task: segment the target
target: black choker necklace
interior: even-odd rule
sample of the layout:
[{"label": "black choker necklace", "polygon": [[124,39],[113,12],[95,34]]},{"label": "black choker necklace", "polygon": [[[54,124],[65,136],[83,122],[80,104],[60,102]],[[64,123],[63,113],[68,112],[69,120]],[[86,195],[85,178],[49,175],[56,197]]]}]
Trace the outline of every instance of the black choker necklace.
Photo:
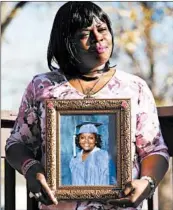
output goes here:
[{"label": "black choker necklace", "polygon": [[83,75],[78,75],[78,78],[83,80],[86,81],[91,81],[95,80],[99,78],[98,76],[92,77],[87,77]]},{"label": "black choker necklace", "polygon": [[[86,81],[91,81],[96,80],[100,77],[98,76],[90,77],[82,75],[78,75],[78,78],[83,80]],[[111,69],[109,68],[104,67],[104,68],[100,70],[96,70],[92,73],[94,73],[94,72],[102,75],[104,73],[109,71]]]}]

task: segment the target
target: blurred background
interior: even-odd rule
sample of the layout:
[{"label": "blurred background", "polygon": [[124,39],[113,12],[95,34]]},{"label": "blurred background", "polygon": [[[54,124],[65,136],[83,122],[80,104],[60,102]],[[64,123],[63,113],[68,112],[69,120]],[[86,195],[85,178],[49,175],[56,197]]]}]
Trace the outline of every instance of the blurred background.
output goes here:
[{"label": "blurred background", "polygon": [[[136,74],[145,79],[154,94],[157,105],[168,105],[173,103],[173,14],[173,2],[95,2],[100,6],[108,13],[111,19],[114,32],[115,47],[112,59],[112,64],[116,64],[119,69]],[[1,108],[7,110],[18,110],[22,95],[26,86],[35,74],[37,74],[48,71],[46,56],[48,43],[51,29],[54,17],[58,9],[65,2],[1,2],[1,43],[2,97],[2,101]]]},{"label": "blurred background", "polygon": [[[135,74],[146,80],[155,98],[157,106],[168,106],[173,104],[173,2],[115,2],[94,2],[104,9],[109,15],[112,22],[112,26],[114,33],[115,46],[113,55],[111,61],[112,65],[116,64],[118,69]],[[48,42],[54,17],[59,7],[66,2],[24,2],[1,2],[1,100],[1,110],[12,110],[17,112],[20,104],[23,93],[27,85],[33,77],[37,74],[49,71],[46,58]],[[24,195],[24,188],[25,182],[19,174],[17,179],[19,182],[17,192]],[[17,203],[17,209],[23,210],[25,205],[25,197]],[[3,184],[3,162],[1,166],[2,171],[1,182]],[[3,185],[2,186],[2,207],[3,205]]]}]

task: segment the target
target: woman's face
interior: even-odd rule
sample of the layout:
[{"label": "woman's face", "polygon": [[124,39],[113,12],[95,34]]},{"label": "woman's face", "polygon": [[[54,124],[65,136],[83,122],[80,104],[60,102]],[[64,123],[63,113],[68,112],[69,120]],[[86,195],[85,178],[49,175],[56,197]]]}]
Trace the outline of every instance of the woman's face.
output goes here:
[{"label": "woman's face", "polygon": [[91,69],[96,68],[103,65],[104,64],[109,60],[112,50],[112,36],[107,26],[107,24],[98,19],[94,18],[91,26],[83,29],[79,30],[75,33],[74,40],[75,46],[76,44],[77,57],[82,63],[85,67],[86,68]]},{"label": "woman's face", "polygon": [[93,150],[96,144],[96,141],[95,134],[91,133],[83,133],[79,135],[79,143],[81,147],[84,151],[88,151],[88,152]]}]

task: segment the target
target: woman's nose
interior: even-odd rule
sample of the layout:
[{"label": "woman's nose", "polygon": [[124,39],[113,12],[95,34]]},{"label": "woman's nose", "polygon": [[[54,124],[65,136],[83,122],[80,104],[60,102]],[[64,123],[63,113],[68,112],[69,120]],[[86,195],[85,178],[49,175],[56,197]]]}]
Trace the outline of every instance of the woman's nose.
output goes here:
[{"label": "woman's nose", "polygon": [[92,43],[96,43],[102,41],[103,39],[103,35],[96,30],[93,30],[91,34],[91,41]]},{"label": "woman's nose", "polygon": [[86,138],[82,141],[85,142],[89,143],[91,141],[90,138]]}]

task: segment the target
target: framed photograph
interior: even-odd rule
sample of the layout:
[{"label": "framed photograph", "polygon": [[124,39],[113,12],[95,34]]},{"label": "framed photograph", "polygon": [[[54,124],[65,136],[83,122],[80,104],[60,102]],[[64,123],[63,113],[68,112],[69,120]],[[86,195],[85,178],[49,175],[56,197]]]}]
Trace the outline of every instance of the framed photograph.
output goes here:
[{"label": "framed photograph", "polygon": [[99,99],[65,100],[49,99],[45,101],[46,113],[46,170],[47,180],[50,188],[56,191],[56,196],[58,200],[91,200],[110,199],[115,198],[122,189],[125,183],[131,180],[132,175],[131,156],[131,108],[130,99]]}]

